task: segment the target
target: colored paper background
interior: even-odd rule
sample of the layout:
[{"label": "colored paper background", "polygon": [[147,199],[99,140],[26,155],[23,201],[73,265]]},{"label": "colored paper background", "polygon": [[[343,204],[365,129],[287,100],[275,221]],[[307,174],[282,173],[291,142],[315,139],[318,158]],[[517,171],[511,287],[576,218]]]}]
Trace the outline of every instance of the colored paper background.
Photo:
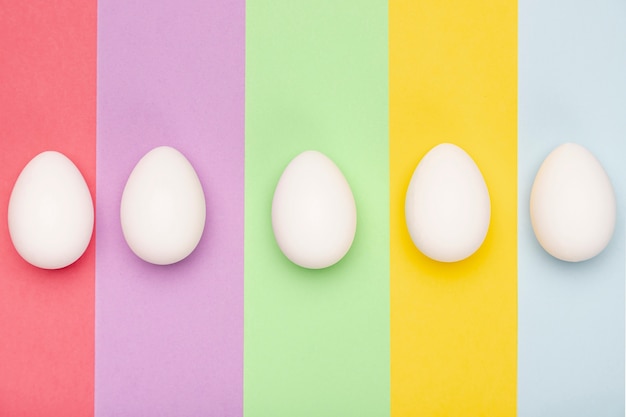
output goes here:
[{"label": "colored paper background", "polygon": [[[389,295],[388,174],[387,3],[375,1],[255,1],[247,1],[246,87],[245,321],[244,410],[246,416],[320,416],[325,415],[384,416],[389,414]],[[306,270],[291,263],[279,250],[271,230],[271,205],[274,189],[284,168],[297,154],[310,149],[321,151],[333,160],[342,171],[351,187],[356,201],[358,222],[355,240],[350,251],[338,264],[323,270]]]},{"label": "colored paper background", "polygon": [[[101,0],[98,4],[98,120],[97,140],[98,222],[96,288],[96,366],[95,416],[240,416],[242,412],[243,306],[244,15],[244,1],[135,1]],[[119,205],[125,183],[134,166],[145,153],[158,145],[170,145],[181,151],[195,168],[204,189],[207,203],[207,221],[203,237],[195,251],[182,262],[167,267],[151,265],[137,258],[125,244],[119,221]]]},{"label": "colored paper background", "polygon": [[[183,0],[78,2],[74,0],[17,2],[0,1],[0,416],[92,416],[154,416],[243,415],[259,416],[384,415],[624,416],[625,287],[624,202],[626,139],[626,5],[623,0],[525,1],[516,2],[464,1],[268,1]],[[619,205],[618,226],[610,246],[597,259],[569,265],[549,257],[535,241],[528,215],[529,190],[540,163],[554,147],[568,140],[583,144],[599,158],[614,183]],[[12,248],[6,224],[8,198],[18,173],[33,156],[49,148],[63,152],[79,167],[97,201],[97,241],[74,266],[58,271],[43,271],[26,264]],[[421,256],[410,241],[404,222],[404,194],[415,165],[431,147],[447,140],[468,150],[484,174],[492,199],[492,225],[484,246],[474,257],[456,265],[438,265]],[[167,267],[150,266],[133,255],[125,244],[119,224],[119,204],[124,184],[135,164],[151,147],[173,145],[184,153],[197,170],[207,196],[207,226],[198,250],[182,263]],[[308,271],[291,264],[276,247],[270,224],[271,197],[283,169],[294,156],[310,148],[327,153],[345,174],[357,201],[358,229],[354,245],[343,261],[327,270]],[[245,328],[244,313],[244,163],[245,167]],[[244,162],[244,104],[247,112]],[[96,181],[96,110],[98,115]]]},{"label": "colored paper background", "polygon": [[94,198],[95,194],[96,42],[96,3],[92,1],[63,0],[55,2],[39,1],[20,2],[0,1],[0,416],[70,416],[90,415],[93,411],[94,318],[94,264],[95,256],[93,239],[82,258],[69,268],[56,271],[43,270],[26,263],[14,249],[8,233],[7,208],[13,185],[24,166],[36,155],[47,150],[56,150],[68,155],[83,175]]},{"label": "colored paper background", "polygon": [[[519,18],[519,233],[519,318],[518,413],[519,417],[540,416],[624,416],[624,294],[625,290],[624,201],[626,186],[626,120],[624,113],[626,102],[626,6],[623,1],[601,0],[597,2],[528,0],[520,3]],[[588,148],[602,163],[615,188],[618,204],[618,220],[613,238],[606,250],[595,258],[582,263],[571,264],[557,260],[546,253],[535,239],[529,217],[530,190],[539,167],[551,150],[565,142],[576,142]]]},{"label": "colored paper background", "polygon": [[[516,50],[516,2],[495,2],[488,0],[451,2],[407,1],[390,2],[389,37],[390,115],[391,363],[391,410],[393,416],[515,416],[516,376],[516,171],[517,63]],[[405,222],[404,207],[406,191],[414,170],[425,153],[441,142],[451,142],[461,147],[474,159],[484,176],[491,198],[491,224],[484,245],[468,259],[451,265],[433,261],[421,254],[410,239]]]}]

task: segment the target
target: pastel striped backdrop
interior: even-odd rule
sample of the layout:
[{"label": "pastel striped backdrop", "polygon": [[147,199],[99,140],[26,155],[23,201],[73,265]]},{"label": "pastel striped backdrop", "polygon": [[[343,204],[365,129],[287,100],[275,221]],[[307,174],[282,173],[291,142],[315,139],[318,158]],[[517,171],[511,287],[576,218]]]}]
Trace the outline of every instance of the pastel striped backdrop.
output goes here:
[{"label": "pastel striped backdrop", "polygon": [[[85,255],[74,265],[60,271],[43,271],[26,264],[12,248],[5,220],[0,221],[0,416],[561,416],[624,416],[625,298],[626,259],[624,213],[626,182],[626,4],[621,0],[418,1],[134,0],[72,0],[19,2],[0,0],[0,218],[5,219],[9,195],[20,170],[35,154],[48,149],[60,150],[74,161],[85,177],[96,203],[97,231]],[[538,166],[553,147],[570,140],[583,144],[601,160],[617,192],[619,211],[616,233],[605,253],[583,264],[566,264],[547,255],[534,239],[528,215],[529,191]],[[404,194],[414,167],[429,148],[443,141],[458,143],[472,155],[485,176],[492,198],[492,224],[485,244],[472,258],[457,264],[443,265],[421,256],[411,243],[403,221]],[[168,144],[180,149],[196,168],[207,196],[207,227],[196,252],[179,264],[161,268],[142,262],[127,249],[119,224],[119,204],[124,183],[137,160],[152,147]],[[270,223],[271,194],[283,169],[294,155],[313,148],[329,155],[343,171],[356,197],[359,224],[353,248],[338,265],[319,271],[304,270],[290,263],[275,246]]]}]

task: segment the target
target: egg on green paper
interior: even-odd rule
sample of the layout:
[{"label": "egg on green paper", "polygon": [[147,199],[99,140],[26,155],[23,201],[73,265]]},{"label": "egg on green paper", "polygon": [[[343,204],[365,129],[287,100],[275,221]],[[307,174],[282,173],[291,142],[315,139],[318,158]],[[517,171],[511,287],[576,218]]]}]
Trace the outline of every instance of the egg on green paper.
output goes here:
[{"label": "egg on green paper", "polygon": [[328,267],[340,261],[350,249],[356,233],[357,217],[355,201],[350,187],[345,177],[332,160],[320,152],[310,150],[299,154],[288,164],[278,182],[273,197],[271,218],[273,230],[279,248],[290,261],[304,268],[319,269]]}]

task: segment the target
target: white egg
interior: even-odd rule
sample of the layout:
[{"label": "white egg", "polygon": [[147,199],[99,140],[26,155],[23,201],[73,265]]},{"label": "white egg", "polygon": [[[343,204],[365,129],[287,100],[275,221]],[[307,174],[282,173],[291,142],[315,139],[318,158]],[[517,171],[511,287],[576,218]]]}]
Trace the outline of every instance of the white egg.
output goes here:
[{"label": "white egg", "polygon": [[325,155],[316,151],[305,151],[294,158],[285,169],[275,190],[272,205],[272,224],[275,237],[278,245],[286,257],[296,264],[305,268],[318,269],[330,266],[341,260],[351,247],[355,235],[357,218],[355,201],[349,185],[339,168]]},{"label": "white egg", "polygon": [[409,233],[416,247],[425,255],[434,260],[444,262],[456,262],[471,256],[482,244],[488,232],[491,210],[490,199],[487,187],[481,172],[472,159],[464,150],[453,144],[445,143],[436,146],[427,153],[419,163],[413,174],[407,191],[405,203],[405,216]]},{"label": "white egg", "polygon": [[530,197],[530,213],[532,226],[538,241],[545,250],[553,256],[561,260],[572,262],[584,261],[597,255],[607,246],[613,234],[616,221],[616,199],[609,177],[598,160],[585,147],[572,143],[566,143],[553,150],[542,164],[535,178]]},{"label": "white egg", "polygon": [[85,251],[91,239],[94,222],[94,207],[88,187],[78,168],[64,155],[55,151],[45,151],[36,156],[24,167],[13,188],[8,205],[8,226],[11,239],[16,250],[26,261],[35,266],[46,269],[59,269],[74,263]]},{"label": "white egg", "polygon": [[178,262],[190,255],[199,243],[204,230],[206,215],[206,205],[204,193],[198,176],[189,161],[178,151],[171,147],[164,146],[155,148],[146,154],[137,164],[131,173],[124,189],[121,201],[120,214],[122,230],[127,243],[136,255],[147,262],[159,265],[165,265]]}]

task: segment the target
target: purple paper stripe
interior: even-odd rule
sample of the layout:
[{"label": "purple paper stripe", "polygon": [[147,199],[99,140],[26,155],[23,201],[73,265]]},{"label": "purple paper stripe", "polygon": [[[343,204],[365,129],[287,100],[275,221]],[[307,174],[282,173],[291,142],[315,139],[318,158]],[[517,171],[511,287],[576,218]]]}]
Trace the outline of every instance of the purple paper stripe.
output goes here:
[{"label": "purple paper stripe", "polygon": [[[99,0],[98,10],[97,169],[96,318],[95,415],[100,417],[116,415],[133,416],[242,416],[243,352],[243,261],[245,4],[243,0],[176,0],[154,1]],[[203,238],[194,253],[180,263],[166,267],[150,265],[135,256],[124,242],[119,219],[119,205],[125,182],[138,160],[151,149],[161,145],[170,145],[181,151],[195,168],[204,188],[207,202],[207,222]]]}]

